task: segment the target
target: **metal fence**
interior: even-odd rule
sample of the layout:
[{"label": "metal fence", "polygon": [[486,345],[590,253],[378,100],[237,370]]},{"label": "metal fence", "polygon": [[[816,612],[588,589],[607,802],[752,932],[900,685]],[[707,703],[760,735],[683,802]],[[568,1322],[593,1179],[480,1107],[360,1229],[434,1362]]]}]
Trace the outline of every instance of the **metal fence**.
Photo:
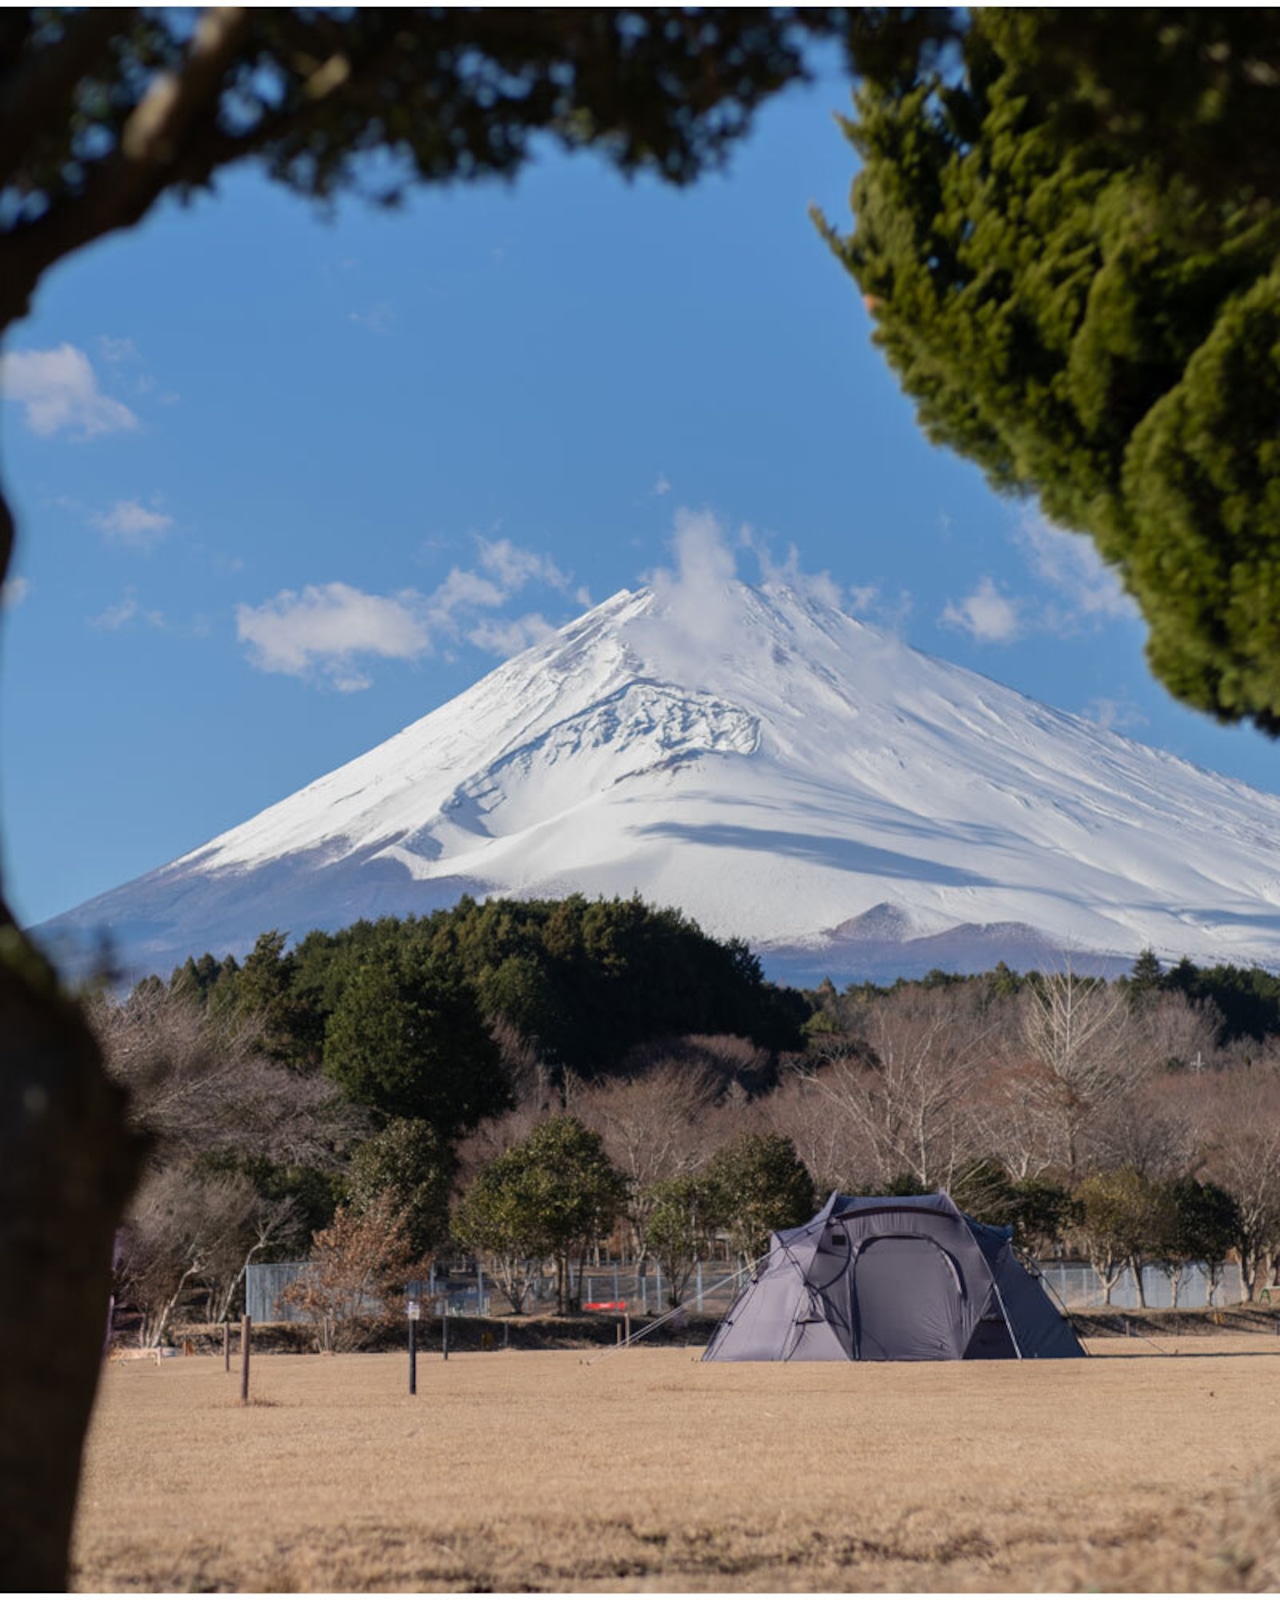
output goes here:
[{"label": "metal fence", "polygon": [[[580,1275],[571,1267],[571,1293],[585,1308],[649,1316],[658,1314],[670,1305],[670,1284],[659,1269],[641,1273],[632,1265],[607,1263],[585,1269]],[[508,1313],[511,1308],[499,1286],[476,1264],[434,1268],[419,1292],[430,1315],[484,1315]],[[282,1298],[286,1289],[306,1271],[307,1262],[251,1263],[246,1272],[246,1310],[255,1323],[303,1321],[306,1316]],[[681,1296],[693,1309],[721,1314],[731,1303],[739,1281],[724,1262],[698,1264]],[[542,1312],[554,1310],[556,1302],[554,1275],[545,1274],[537,1279],[524,1310]]]},{"label": "metal fence", "polygon": [[[1097,1274],[1088,1264],[1074,1263],[1040,1262],[1039,1271],[1052,1294],[1070,1310],[1099,1308],[1105,1304],[1105,1291]],[[1201,1265],[1190,1266],[1184,1273],[1179,1286],[1178,1305],[1183,1309],[1226,1306],[1240,1301],[1243,1293],[1239,1267],[1229,1263],[1219,1268],[1211,1302],[1207,1270]],[[1160,1309],[1172,1307],[1172,1284],[1168,1275],[1153,1265],[1143,1268],[1143,1289],[1147,1307]],[[1112,1292],[1110,1305],[1116,1309],[1133,1310],[1139,1306],[1136,1282],[1127,1267]]]},{"label": "metal fence", "polygon": [[[660,1271],[639,1272],[634,1265],[603,1263],[571,1274],[572,1293],[586,1309],[647,1316],[664,1312],[671,1303],[671,1286]],[[512,1307],[490,1276],[471,1263],[436,1268],[418,1291],[430,1315],[484,1315],[508,1313]],[[306,1270],[306,1261],[249,1265],[246,1276],[246,1310],[255,1323],[305,1321],[303,1314],[282,1299],[285,1289]],[[1092,1268],[1082,1263],[1042,1262],[1037,1266],[1052,1297],[1073,1311],[1104,1306],[1104,1288]],[[742,1281],[725,1262],[700,1263],[684,1287],[680,1299],[692,1310],[720,1315],[728,1309]],[[1202,1266],[1193,1266],[1184,1271],[1179,1290],[1179,1306],[1190,1310],[1210,1305],[1208,1275]],[[1143,1286],[1148,1308],[1168,1308],[1173,1304],[1170,1277],[1150,1265],[1143,1270]],[[1211,1304],[1219,1307],[1238,1302],[1243,1294],[1238,1266],[1220,1267]],[[538,1279],[524,1309],[530,1313],[555,1310],[555,1279],[550,1273]],[[1118,1310],[1136,1310],[1139,1300],[1131,1273],[1126,1269],[1113,1291],[1110,1304]]]}]

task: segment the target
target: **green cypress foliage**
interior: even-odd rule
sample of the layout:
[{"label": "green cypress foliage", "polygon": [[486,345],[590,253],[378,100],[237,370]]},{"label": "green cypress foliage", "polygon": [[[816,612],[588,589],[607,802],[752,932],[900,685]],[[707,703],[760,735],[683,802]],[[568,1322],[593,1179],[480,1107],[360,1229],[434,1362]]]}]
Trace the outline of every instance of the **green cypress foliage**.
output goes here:
[{"label": "green cypress foliage", "polygon": [[[1280,733],[1280,274],[1280,189],[1271,138],[1263,155],[1233,132],[1233,117],[1274,119],[1277,40],[1274,16],[1219,11],[1211,24],[1186,13],[1071,13],[977,10],[953,59],[925,56],[865,78],[845,130],[863,162],[853,187],[854,229],[845,239],[819,218],[827,240],[861,287],[884,349],[929,436],[977,462],[998,491],[1035,496],[1054,523],[1089,534],[1141,608],[1151,628],[1146,652],[1153,671],[1177,697],[1226,721],[1249,719],[1270,734]],[[1156,65],[1167,58],[1176,88],[1167,96]]]}]

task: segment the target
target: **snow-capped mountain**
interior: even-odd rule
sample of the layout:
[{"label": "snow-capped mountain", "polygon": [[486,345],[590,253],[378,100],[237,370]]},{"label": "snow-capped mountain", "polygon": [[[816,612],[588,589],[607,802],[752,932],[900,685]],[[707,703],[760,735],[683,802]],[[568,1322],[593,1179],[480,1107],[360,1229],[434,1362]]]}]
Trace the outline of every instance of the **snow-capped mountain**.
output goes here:
[{"label": "snow-capped mountain", "polygon": [[925,655],[810,594],[778,583],[755,589],[728,577],[690,592],[671,582],[617,594],[389,740],[187,855],[44,925],[50,944],[107,930],[129,967],[164,971],[190,953],[244,951],[264,929],[340,928],[358,917],[419,912],[451,904],[461,895],[630,895],[681,908],[713,934],[745,936],[776,975],[806,979],[1042,963],[1064,950],[1124,964],[1147,944],[1165,956],[1280,964],[1280,800],[1040,704],[976,674]]}]

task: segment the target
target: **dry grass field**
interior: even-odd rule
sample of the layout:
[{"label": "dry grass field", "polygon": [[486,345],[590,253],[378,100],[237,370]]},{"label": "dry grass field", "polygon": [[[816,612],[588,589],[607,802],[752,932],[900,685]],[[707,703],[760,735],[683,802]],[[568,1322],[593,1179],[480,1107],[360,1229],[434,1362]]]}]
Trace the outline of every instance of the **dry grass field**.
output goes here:
[{"label": "dry grass field", "polygon": [[1280,1340],[1236,1336],[1166,1341],[1167,1357],[1139,1339],[1094,1340],[1092,1361],[894,1365],[699,1365],[696,1351],[636,1349],[589,1361],[574,1351],[420,1356],[417,1397],[408,1396],[405,1356],[255,1356],[252,1405],[238,1405],[239,1379],[212,1356],[116,1363],[106,1372],[91,1437],[74,1557],[78,1590],[861,1590],[1268,1589],[1280,1584],[1280,1504],[1267,1472],[1280,1430]]}]

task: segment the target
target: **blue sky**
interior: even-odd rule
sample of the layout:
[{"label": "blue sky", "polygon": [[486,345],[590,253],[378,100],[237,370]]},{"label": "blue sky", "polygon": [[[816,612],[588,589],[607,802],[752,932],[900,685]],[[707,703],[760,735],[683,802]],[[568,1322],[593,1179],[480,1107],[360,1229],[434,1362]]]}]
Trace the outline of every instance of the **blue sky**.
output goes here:
[{"label": "blue sky", "polygon": [[187,209],[170,204],[138,230],[97,246],[54,272],[3,356],[0,443],[22,541],[5,600],[0,746],[6,880],[19,916],[35,923],[177,856],[392,734],[473,682],[514,649],[664,563],[679,508],[714,512],[749,581],[764,561],[831,575],[849,609],[924,649],[1261,788],[1275,787],[1276,752],[1259,734],[1223,728],[1174,704],[1145,671],[1142,624],[1084,543],[990,491],[975,468],[928,444],[871,339],[861,300],[806,218],[812,200],[844,228],[854,156],[831,120],[848,105],[844,82],[832,75],[769,105],[727,170],[684,192],[622,179],[595,157],[546,154],[514,184],[421,192],[390,216],[348,200],[329,220],[245,170]]}]

